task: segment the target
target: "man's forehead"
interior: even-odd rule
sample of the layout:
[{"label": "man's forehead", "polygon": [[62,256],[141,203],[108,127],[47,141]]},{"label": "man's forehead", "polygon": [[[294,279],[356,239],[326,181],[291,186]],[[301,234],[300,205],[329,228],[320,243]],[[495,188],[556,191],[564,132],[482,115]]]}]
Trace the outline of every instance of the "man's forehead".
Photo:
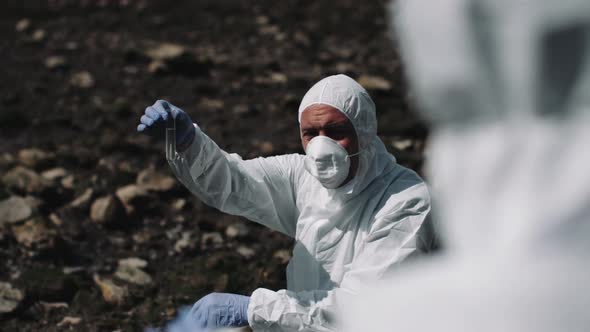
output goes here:
[{"label": "man's forehead", "polygon": [[306,108],[302,113],[301,120],[301,124],[302,128],[304,127],[331,126],[339,126],[348,125],[352,126],[352,124],[346,115],[334,107],[329,105],[321,104],[315,104]]}]

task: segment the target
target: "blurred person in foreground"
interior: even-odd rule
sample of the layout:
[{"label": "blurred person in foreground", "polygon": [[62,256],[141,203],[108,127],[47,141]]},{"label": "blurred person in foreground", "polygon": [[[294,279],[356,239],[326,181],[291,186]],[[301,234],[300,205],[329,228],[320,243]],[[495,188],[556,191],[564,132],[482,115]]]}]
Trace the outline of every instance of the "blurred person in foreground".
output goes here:
[{"label": "blurred person in foreground", "polygon": [[164,135],[163,125],[168,117],[175,117],[177,125],[178,157],[169,163],[174,173],[185,186],[205,203],[227,213],[244,217],[292,237],[296,240],[292,258],[287,268],[287,290],[276,291],[260,288],[248,296],[212,293],[199,300],[185,316],[189,326],[200,328],[231,327],[249,325],[255,331],[333,331],[336,293],[353,294],[363,285],[380,279],[397,269],[399,264],[408,257],[432,249],[434,242],[429,224],[430,200],[427,186],[416,173],[399,165],[378,137],[375,105],[369,95],[356,81],[345,75],[334,75],[319,81],[305,95],[299,108],[301,142],[306,154],[292,154],[244,160],[239,155],[226,153],[193,123],[185,112],[165,101],[159,101],[147,108],[137,131],[154,135]]},{"label": "blurred person in foreground", "polygon": [[351,301],[342,316],[342,331],[453,331],[511,332],[588,331],[590,327],[590,290],[590,181],[588,143],[590,139],[590,0],[543,1],[539,0],[400,0],[394,8],[403,60],[423,113],[430,119],[433,126],[427,158],[427,175],[432,180],[433,196],[445,250],[442,256],[401,271],[365,295]]}]

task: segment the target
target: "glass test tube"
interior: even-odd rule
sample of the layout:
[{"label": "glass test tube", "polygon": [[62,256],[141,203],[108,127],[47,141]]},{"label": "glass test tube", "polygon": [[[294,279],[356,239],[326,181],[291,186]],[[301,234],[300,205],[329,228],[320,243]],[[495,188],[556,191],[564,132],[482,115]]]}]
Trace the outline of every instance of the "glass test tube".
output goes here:
[{"label": "glass test tube", "polygon": [[166,152],[166,156],[167,160],[174,160],[176,157],[176,136],[175,119],[173,119],[172,114],[168,113],[168,118],[166,122],[166,148],[165,146]]}]

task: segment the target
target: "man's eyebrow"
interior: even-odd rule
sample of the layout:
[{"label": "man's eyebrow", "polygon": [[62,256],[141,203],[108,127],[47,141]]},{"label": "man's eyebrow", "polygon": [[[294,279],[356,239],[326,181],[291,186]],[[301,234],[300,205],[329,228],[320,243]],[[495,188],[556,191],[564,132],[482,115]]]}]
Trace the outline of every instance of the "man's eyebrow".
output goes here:
[{"label": "man's eyebrow", "polygon": [[350,122],[346,121],[340,121],[342,122],[330,123],[325,125],[324,128],[332,128],[330,129],[339,128],[344,128],[348,129],[349,128],[353,128],[352,124]]},{"label": "man's eyebrow", "polygon": [[317,131],[318,129],[314,127],[305,127],[301,128],[301,131],[312,131],[316,130]]},{"label": "man's eyebrow", "polygon": [[343,120],[344,121],[329,123],[323,126],[319,127],[309,126],[311,127],[303,127],[302,126],[301,131],[316,131],[322,129],[352,129],[354,128],[352,124],[349,121]]}]

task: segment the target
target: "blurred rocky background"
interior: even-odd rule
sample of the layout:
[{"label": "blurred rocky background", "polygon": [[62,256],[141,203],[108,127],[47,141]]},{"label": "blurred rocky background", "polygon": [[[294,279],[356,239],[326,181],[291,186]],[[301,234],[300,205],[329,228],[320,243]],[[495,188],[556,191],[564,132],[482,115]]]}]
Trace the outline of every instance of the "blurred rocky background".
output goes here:
[{"label": "blurred rocky background", "polygon": [[301,151],[296,111],[303,95],[312,84],[329,74],[346,73],[364,85],[377,103],[380,136],[400,163],[420,171],[426,128],[411,110],[396,49],[388,38],[384,0],[365,1],[257,0],[137,0],[7,0],[0,2],[0,278],[0,331],[138,331],[147,325],[159,325],[175,316],[178,307],[189,304],[211,291],[247,294],[259,287],[274,289],[285,288],[285,272],[292,245],[291,239],[238,217],[226,215],[199,202],[172,177],[165,160],[163,143],[135,134],[142,111],[158,99],[166,99],[185,110],[222,148],[248,158]]}]

